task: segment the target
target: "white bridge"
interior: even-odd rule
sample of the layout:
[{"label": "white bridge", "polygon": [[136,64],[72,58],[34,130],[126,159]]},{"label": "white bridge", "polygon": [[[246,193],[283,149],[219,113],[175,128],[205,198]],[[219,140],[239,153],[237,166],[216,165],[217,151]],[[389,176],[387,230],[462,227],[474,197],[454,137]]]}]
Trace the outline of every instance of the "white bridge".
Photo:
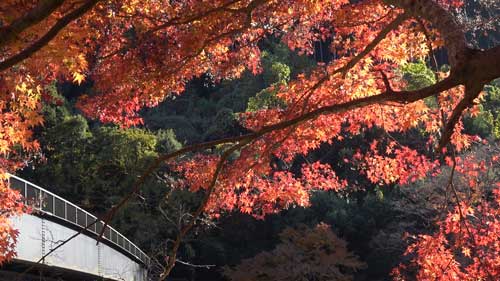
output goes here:
[{"label": "white bridge", "polygon": [[[19,230],[19,235],[16,248],[17,254],[13,264],[24,265],[23,267],[10,266],[10,270],[21,271],[19,268],[43,267],[45,272],[52,271],[64,272],[52,279],[95,281],[96,280],[146,281],[149,258],[143,251],[121,234],[111,227],[107,225],[101,240],[97,243],[98,236],[102,231],[104,223],[94,216],[72,203],[38,186],[13,175],[9,175],[10,187],[20,192],[24,197],[28,205],[33,207],[32,213],[13,219],[14,227]],[[9,280],[1,278],[9,276],[9,266],[4,269],[0,268],[0,280]],[[65,244],[53,251],[59,245],[81,231],[81,233]],[[48,256],[42,259],[49,252]],[[60,276],[70,276],[65,278]]]}]

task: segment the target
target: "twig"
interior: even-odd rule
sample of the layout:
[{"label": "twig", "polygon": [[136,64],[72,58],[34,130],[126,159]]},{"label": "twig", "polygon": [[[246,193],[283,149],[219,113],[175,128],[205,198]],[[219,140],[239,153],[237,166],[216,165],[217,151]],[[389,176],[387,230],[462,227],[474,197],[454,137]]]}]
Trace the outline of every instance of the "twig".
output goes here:
[{"label": "twig", "polygon": [[[450,176],[450,188],[451,186],[456,201],[460,219],[461,225],[463,224],[468,234],[469,238],[473,244],[474,246],[473,251],[477,253],[476,248],[478,248],[478,246],[475,237],[469,228],[467,221],[462,211],[460,199],[453,183],[453,173],[456,166],[455,151],[452,147],[453,165],[452,173]],[[488,275],[489,279],[493,281],[495,280],[493,276],[484,263],[482,259],[478,255],[478,260]]]},{"label": "twig", "polygon": [[199,265],[190,263],[177,259],[176,262],[190,267],[198,268],[202,268],[211,269],[209,268],[214,267],[217,265],[211,264]]},{"label": "twig", "polygon": [[218,163],[210,184],[207,189],[204,197],[201,204],[196,211],[192,214],[192,218],[187,225],[182,228],[179,232],[173,246],[166,266],[159,278],[160,281],[162,281],[166,279],[175,265],[177,258],[177,253],[183,239],[188,232],[193,228],[195,223],[197,219],[202,213],[207,205],[216,185],[218,177],[222,171],[225,163],[229,156],[235,151],[243,147],[252,141],[244,141],[237,144],[226,150],[221,157]]}]

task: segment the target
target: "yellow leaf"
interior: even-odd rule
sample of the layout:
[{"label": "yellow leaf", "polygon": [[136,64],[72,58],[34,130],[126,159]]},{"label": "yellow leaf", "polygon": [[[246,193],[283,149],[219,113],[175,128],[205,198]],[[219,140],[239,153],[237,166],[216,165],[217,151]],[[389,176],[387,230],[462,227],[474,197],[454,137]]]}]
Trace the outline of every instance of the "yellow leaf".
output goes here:
[{"label": "yellow leaf", "polygon": [[462,254],[463,252],[464,256],[469,257],[471,257],[471,250],[469,248],[465,247],[462,248]]},{"label": "yellow leaf", "polygon": [[79,73],[80,72],[75,72],[72,74],[73,78],[73,82],[75,82],[79,84],[80,85],[85,79],[85,74]]}]

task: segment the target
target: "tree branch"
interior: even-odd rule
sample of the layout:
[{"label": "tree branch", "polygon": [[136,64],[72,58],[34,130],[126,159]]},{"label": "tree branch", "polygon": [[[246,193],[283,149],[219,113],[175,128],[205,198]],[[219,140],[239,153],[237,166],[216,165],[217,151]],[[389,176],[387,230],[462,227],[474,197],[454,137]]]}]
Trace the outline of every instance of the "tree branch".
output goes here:
[{"label": "tree branch", "polygon": [[380,31],[377,35],[360,53],[355,56],[348,62],[343,66],[336,69],[332,73],[327,73],[310,88],[306,91],[297,99],[296,103],[292,105],[290,112],[293,112],[298,103],[304,98],[303,107],[306,106],[309,98],[314,92],[316,90],[332,76],[340,72],[344,78],[350,70],[374,49],[391,31],[395,29],[400,25],[408,18],[406,14],[399,14],[396,18]]},{"label": "tree branch", "polygon": [[456,167],[456,158],[455,151],[453,148],[452,153],[452,158],[453,164],[451,172],[449,181],[449,185],[451,188],[456,201],[457,208],[459,213],[460,220],[460,224],[463,224],[466,230],[470,240],[474,246],[473,251],[477,256],[480,263],[483,267],[491,281],[495,280],[493,275],[488,269],[485,265],[481,257],[477,253],[478,245],[474,236],[470,229],[466,219],[463,213],[461,205],[461,201],[458,195],[458,193],[453,182],[454,174]]},{"label": "tree branch", "polygon": [[[336,104],[319,108],[292,119],[283,121],[270,126],[266,126],[255,132],[235,137],[226,138],[208,142],[187,146],[177,151],[159,156],[144,172],[139,178],[130,191],[118,204],[113,207],[103,219],[104,223],[103,230],[107,226],[109,221],[114,217],[118,210],[124,206],[140,189],[150,175],[164,162],[187,153],[209,148],[222,144],[253,141],[268,133],[278,130],[284,129],[313,119],[325,114],[329,114],[340,113],[362,107],[385,102],[393,102],[407,104],[436,94],[454,87],[460,84],[451,76],[436,84],[416,91],[406,91],[396,92],[391,90],[387,92],[377,95],[358,99],[340,104]],[[99,235],[102,236],[103,232]]]},{"label": "tree branch", "polygon": [[343,74],[343,77],[345,77],[348,71],[352,68],[362,59],[372,51],[389,33],[395,29],[400,25],[408,18],[408,14],[404,13],[399,15],[380,32],[361,52],[352,59],[343,67],[339,69]]},{"label": "tree branch", "polygon": [[191,219],[188,224],[181,229],[178,233],[170,254],[168,258],[167,264],[164,270],[160,276],[159,280],[162,281],[166,279],[175,265],[177,261],[177,253],[182,241],[186,235],[194,226],[197,220],[203,212],[207,205],[212,194],[215,189],[218,177],[222,171],[225,163],[230,155],[235,151],[243,147],[252,141],[248,140],[237,144],[233,146],[224,152],[220,159],[218,163],[210,184],[207,189],[204,197],[201,204],[193,214]]},{"label": "tree branch", "polygon": [[[148,38],[157,31],[173,26],[188,24],[201,19],[215,13],[221,12],[225,12],[238,13],[244,12],[247,18],[247,23],[244,25],[250,27],[251,25],[251,15],[252,11],[256,9],[260,5],[262,5],[269,0],[255,0],[251,2],[246,6],[242,8],[236,9],[230,9],[231,6],[242,1],[240,0],[232,0],[224,4],[198,14],[193,15],[186,18],[178,17],[173,18],[165,22],[150,29],[139,35],[140,38]],[[126,44],[126,45],[116,50],[104,55],[98,58],[102,60],[109,58],[126,51],[131,47],[130,44]],[[222,34],[220,34],[215,37],[220,38],[226,35]],[[200,51],[204,49],[205,48],[201,48]],[[182,63],[178,66],[181,67]],[[236,33],[235,31],[230,33]],[[244,28],[240,29],[243,30]]]},{"label": "tree branch", "polygon": [[0,62],[0,72],[1,72],[19,63],[28,58],[46,45],[64,28],[70,23],[74,20],[80,17],[93,8],[100,0],[89,0],[78,8],[67,14],[56,22],[50,29],[49,31],[28,47],[16,54],[11,57]]},{"label": "tree branch", "polygon": [[[408,104],[440,93],[444,91],[463,84],[470,80],[480,81],[480,90],[485,82],[500,76],[499,47],[490,50],[471,53],[466,47],[461,30],[451,17],[448,12],[432,1],[417,0],[389,1],[405,9],[405,13],[396,17],[394,21],[384,28],[370,44],[343,67],[339,68],[335,73],[346,73],[364,57],[370,53],[387,34],[397,27],[410,15],[416,15],[420,16],[437,26],[445,40],[446,48],[450,44],[449,54],[456,54],[450,59],[454,71],[446,78],[428,87],[414,91],[394,91],[388,87],[384,93],[347,102],[321,107],[298,116],[275,124],[263,127],[259,130],[245,135],[192,145],[171,153],[159,156],[143,173],[138,179],[128,194],[104,216],[104,229],[119,209],[125,205],[140,189],[150,175],[164,162],[184,154],[226,143],[237,143],[224,153],[218,164],[210,185],[207,189],[203,202],[193,214],[192,219],[179,232],[171,252],[170,259],[162,277],[163,281],[169,274],[176,262],[176,254],[185,235],[195,224],[197,219],[202,213],[215,188],[218,176],[222,171],[225,162],[230,153],[250,143],[271,132],[292,127],[314,119],[322,115],[340,113],[371,105],[389,102]],[[49,42],[65,26],[92,8],[100,0],[90,0],[79,8],[64,17],[45,35],[27,49],[12,58],[0,63],[0,71],[5,69],[21,61],[26,58]],[[431,7],[429,14],[422,14],[427,6]],[[384,83],[389,86],[388,79],[384,78]],[[462,111],[457,109],[458,117]],[[485,67],[484,62],[489,62]],[[469,55],[474,55],[470,59]],[[318,83],[323,83],[326,79]],[[450,26],[446,26],[448,22]]]},{"label": "tree branch", "polygon": [[465,110],[473,105],[474,99],[478,97],[483,87],[482,85],[473,85],[469,87],[466,86],[465,92],[465,96],[457,105],[454,109],[445,127],[438,146],[438,151],[441,152],[443,148],[447,145],[450,140],[452,135],[453,135],[456,124],[458,123],[462,115]]},{"label": "tree branch", "polygon": [[443,39],[448,52],[450,64],[452,69],[461,67],[466,61],[468,50],[462,26],[458,23],[452,14],[434,1],[428,0],[384,0],[385,3],[391,5],[404,9],[406,13],[408,13],[416,18],[420,17],[426,20],[436,27]]},{"label": "tree branch", "polygon": [[209,269],[216,266],[215,264],[201,264],[203,265],[194,264],[177,259],[176,262],[181,264],[184,265],[191,267],[198,268],[204,268]]},{"label": "tree branch", "polygon": [[[222,144],[231,143],[238,143],[226,151],[221,160],[227,158],[230,153],[246,145],[271,132],[278,130],[285,129],[316,118],[322,115],[329,114],[342,113],[354,109],[381,103],[390,102],[405,104],[413,102],[435,95],[464,83],[465,78],[457,73],[453,73],[446,78],[433,85],[414,91],[396,91],[390,90],[377,95],[358,99],[347,102],[322,107],[314,110],[292,119],[287,120],[268,126],[266,126],[255,132],[235,137],[221,139],[213,141],[187,146],[177,151],[159,156],[143,173],[138,179],[128,194],[102,218],[104,225],[103,230],[119,209],[125,205],[140,189],[150,175],[164,162],[187,153],[209,148]],[[210,186],[207,190],[204,200],[193,216],[191,223],[186,226],[184,230],[180,232],[180,237],[179,242],[175,242],[173,250],[177,251],[180,246],[181,240],[194,225],[195,221],[203,211],[215,187],[216,182],[224,161],[220,161],[213,178]],[[475,69],[478,67],[477,63],[482,63],[486,60],[495,61],[495,55],[500,52],[500,48],[495,48],[495,50],[488,50],[481,53],[479,57],[470,67]],[[485,81],[493,76],[490,71],[477,78],[481,81]],[[164,280],[173,267],[171,263],[165,270]],[[69,241],[84,231],[82,231],[67,239]],[[173,261],[168,262],[175,264],[175,256],[173,256]]]},{"label": "tree branch", "polygon": [[29,11],[23,16],[14,20],[10,25],[0,28],[0,48],[4,46],[12,41],[16,39],[19,34],[28,28],[42,21],[47,18],[58,8],[63,4],[65,0],[44,0],[37,3],[39,4]]}]

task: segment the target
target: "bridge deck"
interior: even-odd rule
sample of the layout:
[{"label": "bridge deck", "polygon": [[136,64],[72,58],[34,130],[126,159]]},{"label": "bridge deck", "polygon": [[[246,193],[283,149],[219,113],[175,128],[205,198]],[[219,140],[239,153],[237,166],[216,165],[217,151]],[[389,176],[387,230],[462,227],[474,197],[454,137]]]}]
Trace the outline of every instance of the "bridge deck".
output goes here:
[{"label": "bridge deck", "polygon": [[47,257],[43,262],[43,264],[78,271],[114,280],[137,281],[146,280],[146,268],[149,263],[149,257],[134,244],[116,230],[109,226],[105,229],[103,243],[96,244],[97,235],[103,230],[104,223],[96,217],[70,202],[38,186],[13,175],[9,176],[10,187],[17,190],[24,196],[27,204],[33,206],[33,212],[14,219],[14,224],[20,234],[17,245],[18,261],[36,262],[44,255],[68,238],[81,231],[82,233]]}]

